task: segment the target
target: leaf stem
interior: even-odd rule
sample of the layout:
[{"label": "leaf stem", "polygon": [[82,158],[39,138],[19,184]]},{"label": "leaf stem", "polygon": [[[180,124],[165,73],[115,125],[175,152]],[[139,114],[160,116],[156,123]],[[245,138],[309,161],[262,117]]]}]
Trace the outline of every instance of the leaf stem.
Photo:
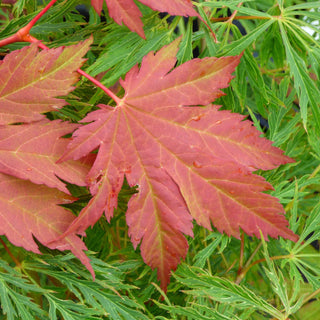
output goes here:
[{"label": "leaf stem", "polygon": [[100,82],[82,70],[80,69],[78,69],[77,72],[88,79],[90,81],[94,84],[101,89],[110,97],[118,104],[120,103],[121,99],[116,96],[111,90],[106,87]]},{"label": "leaf stem", "polygon": [[[257,260],[252,263],[249,265],[248,266],[248,262],[245,267],[239,275],[238,275],[236,280],[235,283],[238,284],[240,283],[246,274],[249,270],[250,269],[255,265],[265,261],[267,260],[264,258],[261,259]],[[270,260],[278,260],[288,258],[292,258],[292,255],[290,254],[288,255],[283,255],[270,257]],[[255,254],[258,248],[259,249],[261,245],[261,242],[258,247],[256,249],[254,253]]]},{"label": "leaf stem", "polygon": [[224,263],[227,269],[229,269],[229,266],[227,260],[224,255],[222,251],[221,254],[221,256]]},{"label": "leaf stem", "polygon": [[235,281],[236,284],[239,284],[242,280],[248,271],[251,267],[251,265],[249,269],[249,266],[254,257],[260,248],[262,244],[262,242],[261,241],[249,258],[244,267],[238,270],[237,277]]},{"label": "leaf stem", "polygon": [[9,255],[13,261],[16,265],[18,267],[21,269],[21,264],[17,259],[12,253],[6,244],[3,240],[4,239],[0,238],[0,241],[3,246],[5,250]]},{"label": "leaf stem", "polygon": [[[238,12],[238,10],[235,10],[232,14],[227,21],[227,22],[231,24],[235,17]],[[241,2],[236,6],[239,8],[242,6],[243,2]]]},{"label": "leaf stem", "polygon": [[241,246],[240,251],[239,264],[238,275],[241,271],[243,266],[244,250],[244,242],[245,240],[243,232],[241,235]]},{"label": "leaf stem", "polygon": [[[272,17],[254,16],[236,16],[231,19],[233,20],[247,20],[260,19],[268,20],[272,18]],[[229,21],[231,16],[228,17],[212,18],[209,20],[212,22],[220,22]]]},{"label": "leaf stem", "polygon": [[[218,43],[218,41],[214,32],[212,28],[210,27],[209,22],[210,21],[208,17],[205,15],[208,22],[206,22],[204,18],[199,14],[197,15],[197,19],[198,19],[204,23],[209,30],[212,36],[215,43]],[[197,2],[192,3],[196,6],[199,5]]]},{"label": "leaf stem", "polygon": [[320,294],[320,288],[316,290],[304,299],[302,305],[303,305],[308,302],[308,301],[312,299],[319,294]]},{"label": "leaf stem", "polygon": [[27,26],[21,29],[21,30],[25,28],[29,31],[27,31],[28,34],[30,30],[35,24],[49,9],[57,0],[51,0],[47,5],[46,7],[42,9],[40,13],[35,16],[27,25]]}]

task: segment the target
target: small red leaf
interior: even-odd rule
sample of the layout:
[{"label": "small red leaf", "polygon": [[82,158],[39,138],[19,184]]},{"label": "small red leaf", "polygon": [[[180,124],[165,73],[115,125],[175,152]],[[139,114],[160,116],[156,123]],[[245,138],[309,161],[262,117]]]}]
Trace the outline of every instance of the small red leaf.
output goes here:
[{"label": "small red leaf", "polygon": [[85,178],[92,163],[93,158],[82,161],[70,161],[57,164],[57,160],[61,157],[70,140],[61,138],[61,137],[73,131],[79,125],[55,121],[51,121],[45,120],[40,122],[30,124],[5,126],[0,127],[0,172],[12,175],[22,179],[27,179],[37,184],[44,184],[53,188],[57,188],[65,193],[69,193],[65,185],[60,179],[62,179],[70,183],[86,186]]},{"label": "small red leaf", "polygon": [[[138,33],[141,37],[145,38],[142,21],[140,19],[142,15],[138,8],[135,4],[133,0],[106,0],[106,2],[109,12],[110,17],[114,19],[115,22],[121,25],[122,23],[126,25],[131,31]],[[163,12],[167,12],[171,15],[192,16],[199,16],[194,9],[192,4],[190,0],[140,0],[140,2],[148,6],[154,10]],[[91,0],[92,5],[98,14],[100,14],[102,9],[103,4],[103,0]]]},{"label": "small red leaf", "polygon": [[66,230],[75,218],[72,213],[57,205],[57,203],[69,203],[76,199],[55,189],[49,188],[43,185],[38,185],[7,175],[0,173],[0,235],[5,235],[11,243],[36,253],[40,253],[37,245],[33,238],[34,237],[43,244],[52,249],[57,249],[61,251],[70,250],[75,254],[88,269],[94,277],[94,272],[90,264],[89,259],[82,250],[88,250],[84,244],[77,235],[71,234],[58,241],[53,244],[52,241],[60,237]]},{"label": "small red leaf", "polygon": [[44,50],[39,52],[36,44],[32,44],[19,50],[15,50],[6,56],[0,66],[0,74],[7,76],[5,77],[0,77],[0,124],[8,124],[18,122],[29,122],[45,118],[41,113],[52,111],[60,108],[66,104],[65,100],[54,98],[57,96],[67,95],[73,89],[72,85],[79,79],[79,75],[76,71],[82,64],[85,60],[82,58],[86,53],[92,40],[86,40],[86,41],[73,46]]}]

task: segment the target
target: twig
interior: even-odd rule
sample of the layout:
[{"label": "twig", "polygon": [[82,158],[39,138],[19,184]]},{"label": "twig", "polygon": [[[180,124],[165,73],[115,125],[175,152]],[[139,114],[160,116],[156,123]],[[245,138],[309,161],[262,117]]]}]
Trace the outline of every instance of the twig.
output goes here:
[{"label": "twig", "polygon": [[15,34],[7,38],[0,40],[0,47],[2,47],[9,44],[17,42],[31,42],[29,33],[31,29],[34,25],[49,9],[57,0],[51,0],[45,8],[41,10],[41,12],[34,17],[25,27],[23,27]]}]

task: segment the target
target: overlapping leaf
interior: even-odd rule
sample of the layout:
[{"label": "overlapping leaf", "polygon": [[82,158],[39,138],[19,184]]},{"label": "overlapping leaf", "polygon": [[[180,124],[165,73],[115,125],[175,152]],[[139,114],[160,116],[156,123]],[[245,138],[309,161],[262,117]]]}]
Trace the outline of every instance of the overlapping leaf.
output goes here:
[{"label": "overlapping leaf", "polygon": [[33,236],[43,244],[52,249],[67,250],[71,250],[91,272],[93,275],[93,270],[89,262],[89,259],[83,251],[87,249],[85,245],[79,237],[71,234],[64,238],[60,241],[56,241],[53,245],[49,243],[61,236],[75,218],[73,214],[65,209],[56,204],[64,204],[72,202],[74,198],[56,189],[50,188],[43,185],[38,185],[4,174],[0,173],[0,235],[5,235],[11,243],[17,246],[21,246],[28,250],[38,253],[40,253],[38,246],[34,240]]},{"label": "overlapping leaf", "polygon": [[7,55],[0,65],[0,74],[5,76],[0,76],[0,125],[19,122],[28,122],[43,119],[42,113],[55,110],[63,106],[67,103],[62,99],[54,98],[67,94],[74,88],[71,86],[77,82],[79,75],[76,71],[84,61],[83,57],[88,50],[91,40],[76,45],[67,47],[60,47],[55,49],[45,50],[38,52],[37,43],[12,52],[11,54]]},{"label": "overlapping leaf", "polygon": [[[66,94],[72,90],[72,85],[79,79],[76,71],[84,60],[82,56],[88,51],[90,40],[83,43],[65,48],[45,50],[39,53],[36,44],[13,52],[7,55],[0,65],[1,75],[7,75],[0,78],[0,144],[0,235],[4,235],[14,244],[37,253],[40,252],[34,238],[50,248],[62,250],[71,250],[93,274],[93,270],[86,255],[82,252],[87,248],[77,235],[70,235],[53,244],[49,244],[62,235],[75,218],[73,214],[58,205],[74,201],[61,179],[80,185],[85,185],[85,177],[92,163],[92,157],[79,161],[57,164],[56,162],[68,144],[68,140],[60,137],[75,129],[78,125],[46,120],[34,121],[44,117],[41,113],[59,108],[65,104],[64,100],[53,97]],[[32,122],[27,124],[13,125],[6,125],[14,122]]]},{"label": "overlapping leaf", "polygon": [[[123,23],[131,30],[138,33],[141,37],[145,37],[143,29],[143,24],[140,19],[142,15],[138,8],[135,4],[133,0],[105,0],[108,7],[110,17],[114,19],[117,23],[121,25]],[[172,15],[191,16],[198,16],[197,12],[194,9],[192,4],[190,0],[161,0],[163,1],[155,0],[140,0],[140,2],[148,6],[154,10],[163,12],[167,12]],[[104,0],[91,0],[92,5],[95,9],[98,14],[100,14],[103,6]]]},{"label": "overlapping leaf", "polygon": [[[232,74],[241,57],[231,57],[194,59],[174,69],[178,44],[177,40],[155,54],[150,53],[143,59],[140,70],[137,66],[130,71],[122,83],[126,93],[115,108],[101,105],[99,110],[90,113],[83,121],[87,124],[75,131],[73,141],[61,160],[78,159],[99,147],[97,158],[88,176],[88,180],[93,198],[66,232],[65,236],[84,231],[87,227],[94,224],[104,211],[109,221],[117,204],[117,197],[125,175],[131,186],[137,185],[139,193],[134,195],[129,202],[126,217],[132,242],[135,247],[141,242],[141,253],[146,263],[158,270],[158,276],[164,289],[168,283],[170,270],[175,269],[181,258],[185,257],[188,247],[184,234],[192,236],[192,220],[211,230],[211,223],[220,231],[239,238],[240,228],[250,235],[260,236],[260,230],[264,236],[281,236],[294,240],[298,239],[287,227],[287,222],[282,214],[284,210],[276,198],[261,192],[273,188],[262,178],[251,173],[255,168],[270,169],[293,160],[284,155],[267,140],[259,137],[260,133],[239,115],[224,111],[208,104],[223,94],[219,89],[227,87]],[[208,105],[203,108],[196,105]]]},{"label": "overlapping leaf", "polygon": [[50,187],[55,188],[66,193],[69,193],[65,185],[60,179],[62,179],[70,183],[86,186],[85,178],[90,168],[92,161],[88,158],[83,161],[71,161],[57,164],[56,161],[60,158],[68,144],[68,139],[60,138],[73,130],[79,125],[54,121],[43,120],[32,124],[4,126],[0,127],[0,172],[12,175],[22,179],[28,180],[38,184],[44,184]]}]

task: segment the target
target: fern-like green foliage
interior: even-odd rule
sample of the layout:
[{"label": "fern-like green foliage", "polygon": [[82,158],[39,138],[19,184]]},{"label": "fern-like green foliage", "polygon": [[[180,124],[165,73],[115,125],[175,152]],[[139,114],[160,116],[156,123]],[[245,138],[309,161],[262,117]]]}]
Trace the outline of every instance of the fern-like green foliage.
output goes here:
[{"label": "fern-like green foliage", "polygon": [[11,320],[20,318],[27,319],[31,319],[40,316],[44,316],[45,312],[29,297],[25,295],[28,293],[29,295],[34,294],[39,295],[43,294],[47,291],[31,282],[19,272],[8,265],[7,262],[1,259],[0,262],[0,297],[2,312],[1,319],[6,319],[3,317],[7,316],[7,320]]},{"label": "fern-like green foliage", "polygon": [[[8,319],[62,319],[100,319],[105,316],[111,319],[148,319],[144,313],[144,307],[133,298],[130,291],[138,288],[123,282],[125,275],[126,269],[132,267],[132,263],[128,264],[124,263],[118,268],[116,264],[111,265],[93,257],[92,262],[97,277],[94,282],[86,270],[74,259],[73,255],[69,254],[63,256],[59,254],[55,256],[49,255],[27,257],[18,270],[12,268],[4,261],[0,259],[1,267],[0,279],[1,287],[0,295],[3,316],[6,315]],[[36,274],[36,278],[32,275]]]}]

